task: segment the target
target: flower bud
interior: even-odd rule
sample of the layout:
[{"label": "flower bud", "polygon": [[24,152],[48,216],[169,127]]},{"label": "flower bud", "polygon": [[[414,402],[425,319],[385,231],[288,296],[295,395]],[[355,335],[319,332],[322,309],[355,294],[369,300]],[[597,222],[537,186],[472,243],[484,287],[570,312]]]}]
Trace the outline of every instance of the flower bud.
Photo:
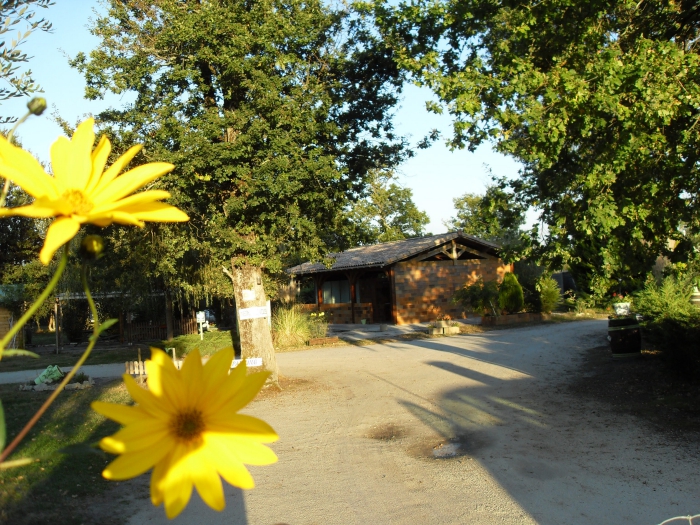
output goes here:
[{"label": "flower bud", "polygon": [[82,241],[80,246],[79,253],[82,259],[87,261],[100,259],[104,254],[104,241],[102,237],[98,235],[87,235]]},{"label": "flower bud", "polygon": [[47,107],[47,102],[45,98],[41,97],[34,97],[27,103],[27,107],[33,115],[40,116],[44,111]]}]

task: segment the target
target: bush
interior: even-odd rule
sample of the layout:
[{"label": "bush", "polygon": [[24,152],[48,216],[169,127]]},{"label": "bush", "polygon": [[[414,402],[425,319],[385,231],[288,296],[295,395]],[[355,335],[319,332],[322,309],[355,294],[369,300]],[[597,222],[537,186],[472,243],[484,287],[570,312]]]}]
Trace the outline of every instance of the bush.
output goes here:
[{"label": "bush", "polygon": [[327,336],[328,330],[328,325],[325,314],[324,312],[312,312],[309,316],[310,337],[315,338],[322,338]]},{"label": "bush", "polygon": [[660,284],[651,279],[647,282],[644,289],[635,294],[635,309],[645,318],[642,324],[645,338],[659,346],[667,363],[677,372],[690,378],[697,376],[700,371],[700,351],[697,343],[700,338],[700,310],[689,302],[693,284],[691,279],[667,276]]},{"label": "bush", "polygon": [[453,299],[454,303],[461,304],[467,309],[484,315],[490,312],[495,316],[499,314],[496,308],[499,294],[497,282],[491,281],[484,283],[481,277],[474,283],[457,290]]},{"label": "bush", "polygon": [[507,313],[516,313],[522,310],[524,303],[524,299],[523,290],[515,274],[509,272],[505,274],[502,282],[499,288],[498,301],[500,308]]},{"label": "bush", "polygon": [[542,307],[540,299],[540,294],[538,290],[538,283],[543,273],[544,269],[540,266],[531,261],[518,261],[514,263],[514,272],[523,290],[525,309],[529,312],[533,312],[537,313],[542,311]]},{"label": "bush", "polygon": [[562,294],[557,281],[550,276],[544,274],[538,281],[536,286],[539,293],[539,300],[542,312],[549,314],[561,304],[563,300]]},{"label": "bush", "polygon": [[306,343],[311,335],[311,324],[309,316],[301,311],[301,309],[296,305],[289,306],[285,305],[277,308],[274,312],[272,318],[272,333],[275,346],[282,348],[300,346]]}]

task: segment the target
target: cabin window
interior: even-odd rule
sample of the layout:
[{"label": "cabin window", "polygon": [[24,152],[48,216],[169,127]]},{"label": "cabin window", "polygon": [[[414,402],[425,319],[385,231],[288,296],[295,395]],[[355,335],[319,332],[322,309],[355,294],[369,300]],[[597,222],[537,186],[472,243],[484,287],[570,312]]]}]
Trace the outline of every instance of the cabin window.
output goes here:
[{"label": "cabin window", "polygon": [[[351,303],[349,280],[337,280],[335,281],[326,281],[323,285],[323,300],[324,304]],[[360,303],[359,292],[356,288],[356,302]]]}]

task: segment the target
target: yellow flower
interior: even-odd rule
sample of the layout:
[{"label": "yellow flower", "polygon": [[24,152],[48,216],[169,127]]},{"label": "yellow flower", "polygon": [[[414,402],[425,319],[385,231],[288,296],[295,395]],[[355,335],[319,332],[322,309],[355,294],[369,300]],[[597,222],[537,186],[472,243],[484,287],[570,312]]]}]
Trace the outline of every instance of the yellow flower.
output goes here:
[{"label": "yellow flower", "polygon": [[145,221],[168,222],[188,221],[188,216],[177,208],[159,201],[170,196],[168,192],[160,190],[145,191],[134,195],[130,194],[173,169],[174,165],[167,163],[150,163],[135,168],[118,177],[118,175],[140,150],[140,145],[132,147],[105,171],[106,162],[111,151],[111,144],[105,136],[101,137],[96,147],[92,149],[95,139],[93,119],[89,119],[78,126],[71,139],[59,137],[51,148],[51,157],[53,176],[48,175],[37,160],[29,153],[9,143],[5,138],[0,136],[0,176],[9,179],[35,199],[30,205],[13,208],[0,208],[0,216],[17,215],[39,218],[59,217],[49,226],[40,256],[42,264],[48,264],[56,250],[75,236],[82,224],[89,223],[104,227],[114,222],[142,227]]},{"label": "yellow flower", "polygon": [[268,373],[246,374],[245,361],[228,374],[234,356],[232,348],[220,350],[203,367],[199,352],[195,350],[186,358],[180,372],[166,354],[153,347],[151,360],[146,361],[149,391],[141,388],[130,375],[124,375],[125,386],[138,406],[126,406],[93,401],[92,409],[126,426],[117,433],[100,441],[102,450],[119,455],[102,473],[106,479],[123,480],[137,476],[154,467],[151,478],[151,500],[156,507],[164,502],[168,519],[177,516],[188,503],[194,485],[202,498],[210,507],[220,511],[226,506],[220,476],[230,484],[245,489],[254,488],[254,481],[244,464],[269,465],[278,459],[269,448],[261,444],[275,441],[279,438],[272,428],[261,419],[235,413],[253,399],[268,377]]}]

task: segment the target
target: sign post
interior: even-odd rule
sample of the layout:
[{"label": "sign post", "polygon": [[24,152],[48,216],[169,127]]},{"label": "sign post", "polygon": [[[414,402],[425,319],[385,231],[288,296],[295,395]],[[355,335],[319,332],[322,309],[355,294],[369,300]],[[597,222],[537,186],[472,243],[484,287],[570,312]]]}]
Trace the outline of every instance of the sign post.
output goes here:
[{"label": "sign post", "polygon": [[203,311],[197,311],[196,314],[196,322],[198,323],[199,327],[200,336],[200,340],[203,340],[203,325],[205,322],[205,312]]}]

